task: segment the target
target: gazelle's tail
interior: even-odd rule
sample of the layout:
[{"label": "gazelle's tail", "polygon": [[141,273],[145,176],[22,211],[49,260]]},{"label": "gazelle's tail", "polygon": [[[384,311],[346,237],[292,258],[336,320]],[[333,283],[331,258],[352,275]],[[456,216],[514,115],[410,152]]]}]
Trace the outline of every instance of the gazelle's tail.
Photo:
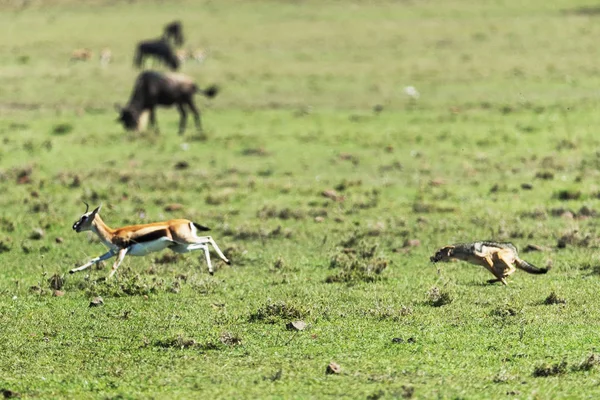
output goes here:
[{"label": "gazelle's tail", "polygon": [[207,227],[196,223],[194,222],[192,222],[194,226],[195,226],[198,231],[210,231],[210,228]]}]

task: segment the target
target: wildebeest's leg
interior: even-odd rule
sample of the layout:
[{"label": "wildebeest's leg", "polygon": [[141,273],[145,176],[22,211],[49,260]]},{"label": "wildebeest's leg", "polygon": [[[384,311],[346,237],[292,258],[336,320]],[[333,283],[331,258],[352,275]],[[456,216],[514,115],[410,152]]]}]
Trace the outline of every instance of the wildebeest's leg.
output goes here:
[{"label": "wildebeest's leg", "polygon": [[185,110],[183,103],[178,103],[177,106],[180,114],[180,118],[179,133],[181,135],[184,133],[186,125],[187,117],[187,113]]},{"label": "wildebeest's leg", "polygon": [[150,122],[150,126],[154,129],[156,133],[159,133],[159,129],[156,123],[155,111],[155,107],[151,107],[149,113],[150,111],[150,117],[149,115]]},{"label": "wildebeest's leg", "polygon": [[138,47],[136,51],[136,53],[134,57],[134,66],[141,68],[143,61],[143,57],[142,50]]},{"label": "wildebeest's leg", "polygon": [[199,132],[202,132],[202,128],[200,116],[200,112],[199,111],[195,105],[193,100],[194,99],[190,98],[186,101],[189,107],[194,115],[196,127]]}]

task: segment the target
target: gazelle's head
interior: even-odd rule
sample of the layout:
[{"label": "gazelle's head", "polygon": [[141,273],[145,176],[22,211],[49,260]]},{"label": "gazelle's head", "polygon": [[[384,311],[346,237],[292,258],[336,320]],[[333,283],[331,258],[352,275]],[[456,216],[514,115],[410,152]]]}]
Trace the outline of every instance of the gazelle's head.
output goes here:
[{"label": "gazelle's head", "polygon": [[88,212],[89,208],[88,204],[84,202],[86,206],[86,212],[73,224],[73,228],[77,233],[90,230],[92,229],[92,225],[96,215],[101,210],[101,205],[92,211]]},{"label": "gazelle's head", "polygon": [[430,261],[434,263],[441,262],[446,262],[450,261],[451,258],[454,250],[454,246],[447,246],[440,249],[436,252],[434,256],[430,257]]}]

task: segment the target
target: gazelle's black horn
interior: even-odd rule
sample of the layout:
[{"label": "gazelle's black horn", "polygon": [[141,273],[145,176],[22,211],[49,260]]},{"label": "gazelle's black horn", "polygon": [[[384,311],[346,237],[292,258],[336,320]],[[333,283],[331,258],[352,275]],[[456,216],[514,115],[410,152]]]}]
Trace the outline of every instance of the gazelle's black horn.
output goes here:
[{"label": "gazelle's black horn", "polygon": [[89,209],[89,205],[84,201],[83,203],[86,205],[86,209],[85,213],[87,213]]}]

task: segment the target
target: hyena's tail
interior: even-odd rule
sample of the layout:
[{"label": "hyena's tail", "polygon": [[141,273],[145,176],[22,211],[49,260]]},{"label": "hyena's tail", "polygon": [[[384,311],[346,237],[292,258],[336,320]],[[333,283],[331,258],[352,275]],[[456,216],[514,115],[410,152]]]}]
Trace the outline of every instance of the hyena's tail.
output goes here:
[{"label": "hyena's tail", "polygon": [[516,266],[520,269],[532,274],[544,274],[548,272],[550,270],[547,268],[539,268],[531,264],[526,261],[521,259],[517,259],[516,262]]}]

